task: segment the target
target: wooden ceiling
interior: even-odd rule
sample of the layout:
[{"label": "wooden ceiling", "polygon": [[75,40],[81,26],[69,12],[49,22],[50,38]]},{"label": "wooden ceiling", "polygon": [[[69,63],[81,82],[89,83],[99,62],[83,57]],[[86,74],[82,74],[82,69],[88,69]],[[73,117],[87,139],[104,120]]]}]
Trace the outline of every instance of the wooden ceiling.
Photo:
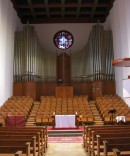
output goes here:
[{"label": "wooden ceiling", "polygon": [[43,23],[97,23],[99,20],[102,24],[102,22],[105,22],[111,8],[112,8],[114,0],[11,0],[16,11],[23,24],[25,24],[28,22],[32,24]]}]

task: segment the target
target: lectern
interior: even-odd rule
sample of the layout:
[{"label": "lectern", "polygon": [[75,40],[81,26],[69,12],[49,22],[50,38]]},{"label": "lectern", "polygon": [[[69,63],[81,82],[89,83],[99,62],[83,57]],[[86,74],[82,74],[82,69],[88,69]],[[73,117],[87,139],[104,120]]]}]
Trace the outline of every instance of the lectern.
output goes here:
[{"label": "lectern", "polygon": [[111,114],[110,119],[111,124],[113,125],[114,123],[115,116],[116,110],[114,109],[110,109],[108,112],[108,114]]}]

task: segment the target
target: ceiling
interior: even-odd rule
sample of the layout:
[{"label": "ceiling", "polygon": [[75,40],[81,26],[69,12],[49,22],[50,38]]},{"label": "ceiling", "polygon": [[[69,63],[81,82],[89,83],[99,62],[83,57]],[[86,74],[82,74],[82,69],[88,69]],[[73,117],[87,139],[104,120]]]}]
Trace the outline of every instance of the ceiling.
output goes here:
[{"label": "ceiling", "polygon": [[108,17],[109,12],[113,5],[114,0],[11,0],[16,11],[23,24],[25,24],[28,22],[32,24],[49,23],[97,23],[99,20],[101,23],[105,22],[107,15]]},{"label": "ceiling", "polygon": [[61,51],[57,48],[56,48],[53,42],[53,38],[55,34],[56,33],[61,30],[65,30],[71,32],[74,38],[74,43],[72,47],[69,49],[63,51],[65,52],[69,51],[74,52],[78,52],[80,51],[86,46],[92,26],[98,22],[102,23],[103,24],[109,14],[109,12],[113,5],[114,1],[115,0],[10,0],[13,4],[13,6],[16,11],[18,16],[23,24],[25,24],[29,23],[29,24],[34,26],[40,42],[44,49],[49,52],[54,52]]}]

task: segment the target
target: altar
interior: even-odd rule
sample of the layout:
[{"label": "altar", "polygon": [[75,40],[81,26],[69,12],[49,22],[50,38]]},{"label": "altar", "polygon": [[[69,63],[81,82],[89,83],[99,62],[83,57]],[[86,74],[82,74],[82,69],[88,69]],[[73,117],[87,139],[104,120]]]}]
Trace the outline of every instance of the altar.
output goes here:
[{"label": "altar", "polygon": [[55,115],[55,128],[71,128],[76,127],[75,122],[75,115]]}]

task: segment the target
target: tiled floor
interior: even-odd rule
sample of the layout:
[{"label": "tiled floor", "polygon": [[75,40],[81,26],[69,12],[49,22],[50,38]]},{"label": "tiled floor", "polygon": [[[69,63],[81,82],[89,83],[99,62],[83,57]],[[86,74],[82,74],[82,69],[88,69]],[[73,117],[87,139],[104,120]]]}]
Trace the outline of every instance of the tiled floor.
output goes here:
[{"label": "tiled floor", "polygon": [[46,152],[45,156],[85,156],[87,155],[85,151],[84,150],[82,143],[49,143],[48,146],[48,148]]}]

